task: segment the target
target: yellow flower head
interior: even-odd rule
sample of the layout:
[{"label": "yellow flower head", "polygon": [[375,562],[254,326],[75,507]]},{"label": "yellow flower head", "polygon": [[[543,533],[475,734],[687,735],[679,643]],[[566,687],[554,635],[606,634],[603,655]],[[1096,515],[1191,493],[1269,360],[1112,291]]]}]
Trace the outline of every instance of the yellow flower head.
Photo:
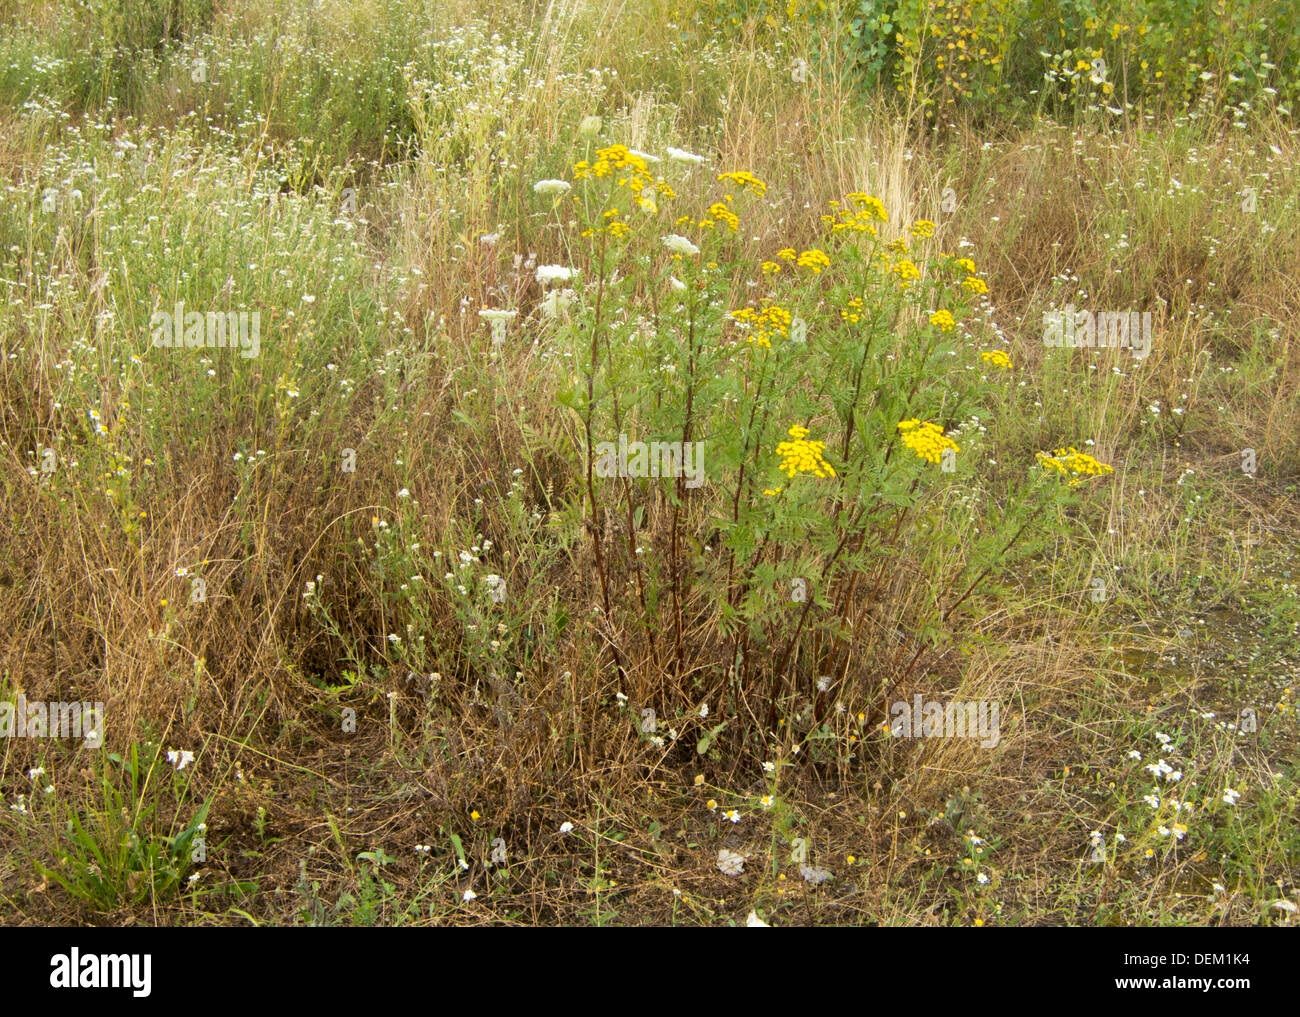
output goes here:
[{"label": "yellow flower head", "polygon": [[938,464],[944,451],[950,449],[955,453],[960,451],[960,447],[950,438],[944,435],[944,429],[939,425],[910,418],[899,423],[897,427],[902,433],[903,443],[915,452],[919,458]]},{"label": "yellow flower head", "polygon": [[903,258],[889,267],[888,271],[896,273],[899,277],[899,289],[907,289],[912,283],[920,278],[921,274],[919,269],[914,262],[909,259]]},{"label": "yellow flower head", "polygon": [[955,320],[949,310],[941,309],[930,316],[929,321],[945,332],[949,332],[953,331],[955,324]]},{"label": "yellow flower head", "polygon": [[1009,356],[1005,351],[999,350],[981,352],[981,359],[986,362],[1007,370],[1012,370],[1012,363]]},{"label": "yellow flower head", "polygon": [[846,196],[861,209],[869,213],[881,222],[887,221],[887,214],[883,203],[878,199],[861,192],[854,192]]},{"label": "yellow flower head", "polygon": [[731,312],[730,316],[745,327],[747,342],[766,348],[771,348],[771,337],[775,335],[785,338],[789,337],[792,316],[788,310],[776,304],[768,304],[761,309],[745,308]]},{"label": "yellow flower head", "polygon": [[1113,467],[1101,463],[1091,456],[1080,452],[1074,446],[1067,449],[1058,448],[1051,455],[1041,452],[1036,454],[1038,461],[1045,469],[1054,470],[1063,478],[1068,478],[1069,487],[1078,487],[1084,478],[1091,475],[1103,475],[1113,473]]},{"label": "yellow flower head", "polygon": [[766,190],[766,184],[747,171],[732,172],[720,174],[718,179],[728,181],[743,189],[748,189],[761,196],[765,196]]},{"label": "yellow flower head", "polygon": [[836,475],[834,469],[824,458],[824,442],[807,441],[808,429],[795,424],[787,430],[792,441],[784,441],[778,444],[776,454],[781,458],[780,469],[792,480],[798,473],[810,473],[820,477],[832,477]]},{"label": "yellow flower head", "polygon": [[739,219],[723,202],[718,202],[709,207],[709,214],[714,217],[717,221],[726,222],[732,231],[738,230]]},{"label": "yellow flower head", "polygon": [[822,251],[818,249],[804,250],[798,257],[797,262],[798,266],[809,268],[815,273],[819,273],[830,265],[829,257]]}]

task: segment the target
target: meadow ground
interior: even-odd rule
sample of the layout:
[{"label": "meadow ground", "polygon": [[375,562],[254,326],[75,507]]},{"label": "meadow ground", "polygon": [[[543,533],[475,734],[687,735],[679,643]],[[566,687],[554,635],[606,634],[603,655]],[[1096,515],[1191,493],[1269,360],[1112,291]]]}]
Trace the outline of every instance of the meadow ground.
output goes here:
[{"label": "meadow ground", "polygon": [[[1300,674],[1300,214],[1294,113],[1300,31],[1286,5],[981,3],[535,2],[100,0],[84,4],[0,0],[0,617],[0,923],[13,924],[1295,925],[1300,904],[1296,689]],[[101,704],[79,730],[51,731],[70,704]]]}]

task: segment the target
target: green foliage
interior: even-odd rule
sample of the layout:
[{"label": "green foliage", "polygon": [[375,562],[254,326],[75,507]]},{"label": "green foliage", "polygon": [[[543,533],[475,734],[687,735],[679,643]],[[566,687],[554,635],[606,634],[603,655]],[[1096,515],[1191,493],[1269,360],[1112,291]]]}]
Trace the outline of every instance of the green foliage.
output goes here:
[{"label": "green foliage", "polygon": [[[126,756],[106,753],[98,777],[100,796],[99,806],[87,812],[67,805],[62,796],[51,798],[47,808],[58,815],[34,817],[38,836],[33,844],[30,861],[35,870],[74,897],[100,912],[149,900],[164,900],[180,891],[206,833],[205,821],[212,802],[204,801],[185,822],[179,815],[188,798],[188,779],[171,769],[158,746],[142,747],[132,744]],[[176,816],[165,821],[161,801],[170,782],[175,797]],[[34,796],[33,813],[43,806]]]}]

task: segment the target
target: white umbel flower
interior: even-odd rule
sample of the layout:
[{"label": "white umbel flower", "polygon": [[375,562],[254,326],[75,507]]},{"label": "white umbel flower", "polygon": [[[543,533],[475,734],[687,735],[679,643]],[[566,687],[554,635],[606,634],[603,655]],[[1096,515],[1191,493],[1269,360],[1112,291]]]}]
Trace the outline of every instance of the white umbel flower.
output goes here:
[{"label": "white umbel flower", "polygon": [[671,234],[662,238],[664,246],[674,254],[695,255],[700,253],[700,249],[687,238],[676,234]]}]

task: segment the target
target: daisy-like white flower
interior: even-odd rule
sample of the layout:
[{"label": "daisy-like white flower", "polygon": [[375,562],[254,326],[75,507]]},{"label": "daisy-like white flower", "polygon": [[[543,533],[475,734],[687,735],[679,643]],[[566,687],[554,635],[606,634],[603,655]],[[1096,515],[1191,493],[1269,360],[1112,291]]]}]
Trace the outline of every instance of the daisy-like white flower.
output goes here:
[{"label": "daisy-like white flower", "polygon": [[543,195],[560,196],[571,190],[571,184],[566,181],[557,179],[544,179],[536,182],[533,186],[534,192]]},{"label": "daisy-like white flower", "polygon": [[705,157],[690,152],[682,149],[669,146],[666,150],[666,152],[670,160],[689,164],[701,164],[705,162]]},{"label": "daisy-like white flower", "polygon": [[1157,763],[1149,764],[1145,767],[1151,774],[1157,778],[1168,775],[1174,772],[1172,767],[1162,758]]},{"label": "daisy-like white flower", "polygon": [[703,703],[700,707],[699,712],[699,716],[702,718],[706,718],[709,712],[709,708],[707,703]]},{"label": "daisy-like white flower", "polygon": [[1135,749],[1129,751],[1128,758],[1133,759],[1140,761],[1142,758],[1141,752]]},{"label": "daisy-like white flower", "polygon": [[471,889],[467,889],[462,896],[462,900],[465,902],[469,902],[474,900],[477,898],[477,894]]},{"label": "daisy-like white flower", "polygon": [[569,834],[574,828],[572,822],[565,821],[559,828],[559,832],[562,834]]},{"label": "daisy-like white flower", "polygon": [[723,812],[723,817],[735,824],[739,823],[741,817],[738,810],[733,809]]},{"label": "daisy-like white flower", "polygon": [[404,487],[397,492],[397,497],[400,499],[410,498],[410,493],[408,489]]},{"label": "daisy-like white flower", "polygon": [[675,234],[671,234],[662,238],[663,245],[671,252],[680,255],[695,255],[700,253],[700,249],[686,237]]},{"label": "daisy-like white flower", "polygon": [[167,750],[167,759],[174,767],[178,771],[183,769],[195,759],[194,754],[188,750]]},{"label": "daisy-like white flower", "polygon": [[762,765],[763,770],[766,772],[773,772],[775,769],[775,764],[769,761],[765,761]]},{"label": "daisy-like white flower", "polygon": [[1222,797],[1222,801],[1229,806],[1234,806],[1241,796],[1241,793],[1231,788],[1225,788]]},{"label": "daisy-like white flower", "polygon": [[724,848],[719,850],[717,860],[717,867],[724,875],[737,875],[742,874],[745,860],[743,855]]},{"label": "daisy-like white flower", "polygon": [[981,884],[986,884],[989,882],[989,878],[986,873],[980,872],[977,876],[977,881]]}]

